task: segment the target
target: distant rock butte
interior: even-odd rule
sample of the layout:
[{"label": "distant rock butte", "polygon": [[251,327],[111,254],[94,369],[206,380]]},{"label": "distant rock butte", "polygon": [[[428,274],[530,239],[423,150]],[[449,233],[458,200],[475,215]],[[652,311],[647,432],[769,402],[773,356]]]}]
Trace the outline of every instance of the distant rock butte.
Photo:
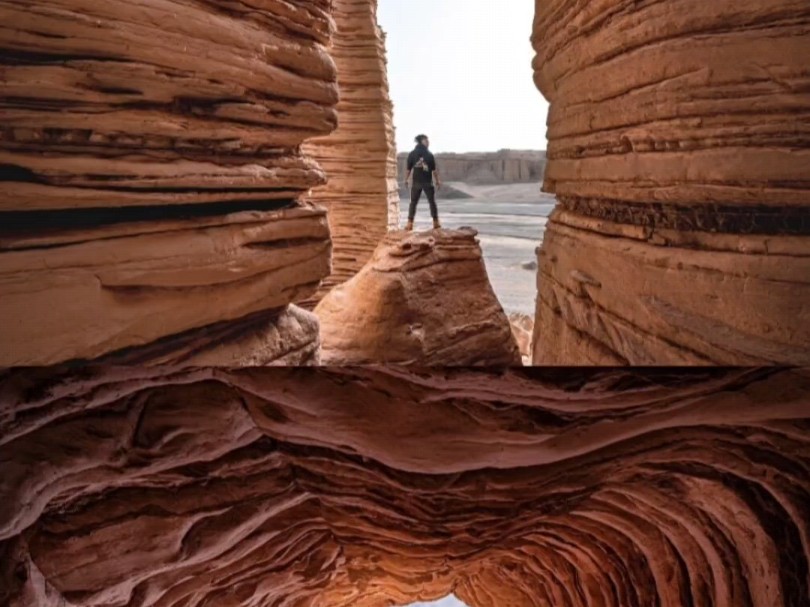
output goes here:
[{"label": "distant rock butte", "polygon": [[810,13],[806,2],[756,0],[742,5],[736,0],[630,3],[619,0],[586,3],[569,0],[537,1],[534,25],[535,81],[550,103],[545,190],[557,195],[558,205],[547,226],[539,262],[534,360],[535,364],[810,364],[810,136],[806,84],[810,78]]},{"label": "distant rock butte", "polygon": [[458,230],[435,230],[420,233],[392,232],[382,242],[367,265],[352,279],[331,291],[314,310],[321,323],[322,362],[327,365],[345,365],[387,363],[418,365],[521,365],[520,355],[507,318],[490,285],[475,230],[469,228]]},{"label": "distant rock butte", "polygon": [[[477,184],[489,184],[535,182],[540,183],[543,179],[546,155],[544,151],[502,150],[496,152],[472,153],[439,153],[435,155],[441,178],[445,181],[456,181]],[[407,153],[401,153],[397,156],[399,180],[404,181],[407,171]]]},{"label": "distant rock butte", "polygon": [[192,369],[160,368],[27,370],[0,377],[0,462],[0,603],[6,607],[241,607],[245,606],[380,607],[455,594],[472,607],[685,607],[797,607],[808,604],[808,495],[810,491],[810,377],[792,370],[505,370],[478,372],[467,369]]}]

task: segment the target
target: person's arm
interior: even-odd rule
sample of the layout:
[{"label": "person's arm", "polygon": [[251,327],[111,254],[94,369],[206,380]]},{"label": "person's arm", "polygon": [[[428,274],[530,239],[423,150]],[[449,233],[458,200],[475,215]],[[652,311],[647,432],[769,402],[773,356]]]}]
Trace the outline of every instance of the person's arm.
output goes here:
[{"label": "person's arm", "polygon": [[408,168],[405,180],[406,187],[409,183],[409,180],[411,175],[412,169]]},{"label": "person's arm", "polygon": [[433,172],[434,178],[437,188],[441,188],[442,186],[440,175],[437,164],[434,157],[432,158]]},{"label": "person's arm", "polygon": [[407,172],[405,180],[406,185],[408,185],[415,162],[413,152],[408,155],[407,162]]}]

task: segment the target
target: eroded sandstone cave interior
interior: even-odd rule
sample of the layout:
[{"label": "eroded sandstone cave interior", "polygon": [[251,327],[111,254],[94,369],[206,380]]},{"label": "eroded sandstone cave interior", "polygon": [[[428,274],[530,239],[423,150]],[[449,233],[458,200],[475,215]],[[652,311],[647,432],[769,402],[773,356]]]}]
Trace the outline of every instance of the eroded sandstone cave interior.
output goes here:
[{"label": "eroded sandstone cave interior", "polygon": [[766,369],[585,370],[515,369],[506,371],[375,369],[306,369],[108,368],[66,371],[26,370],[0,375],[0,394],[5,405],[0,418],[0,603],[11,606],[239,606],[386,607],[455,594],[472,607],[574,606],[601,607],[802,607],[810,597],[810,375],[805,371]]}]

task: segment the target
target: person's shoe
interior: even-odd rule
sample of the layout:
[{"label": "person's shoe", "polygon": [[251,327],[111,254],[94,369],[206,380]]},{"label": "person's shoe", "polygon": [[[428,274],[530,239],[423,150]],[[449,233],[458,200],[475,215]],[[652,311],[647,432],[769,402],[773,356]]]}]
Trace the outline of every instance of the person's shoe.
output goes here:
[{"label": "person's shoe", "polygon": [[408,221],[405,228],[406,231],[412,231],[413,229],[413,223],[412,221]]},{"label": "person's shoe", "polygon": [[441,225],[438,219],[434,219],[433,222],[433,228],[436,229],[441,229]]}]

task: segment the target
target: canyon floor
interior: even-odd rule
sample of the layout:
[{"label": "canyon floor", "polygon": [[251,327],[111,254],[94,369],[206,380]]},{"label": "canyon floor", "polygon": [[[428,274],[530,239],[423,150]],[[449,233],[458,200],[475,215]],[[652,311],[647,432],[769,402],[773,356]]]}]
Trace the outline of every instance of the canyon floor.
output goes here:
[{"label": "canyon floor", "polygon": [[[507,314],[513,313],[534,314],[536,290],[535,248],[541,244],[547,218],[556,204],[554,196],[543,193],[538,183],[482,185],[448,181],[447,185],[472,197],[461,199],[438,199],[439,215],[444,227],[455,229],[464,226],[474,227],[478,232],[490,280],[494,290]],[[423,194],[418,207],[415,225],[416,230],[430,230],[431,220],[427,200]],[[403,199],[401,203],[401,224],[407,220],[409,200]]]}]

